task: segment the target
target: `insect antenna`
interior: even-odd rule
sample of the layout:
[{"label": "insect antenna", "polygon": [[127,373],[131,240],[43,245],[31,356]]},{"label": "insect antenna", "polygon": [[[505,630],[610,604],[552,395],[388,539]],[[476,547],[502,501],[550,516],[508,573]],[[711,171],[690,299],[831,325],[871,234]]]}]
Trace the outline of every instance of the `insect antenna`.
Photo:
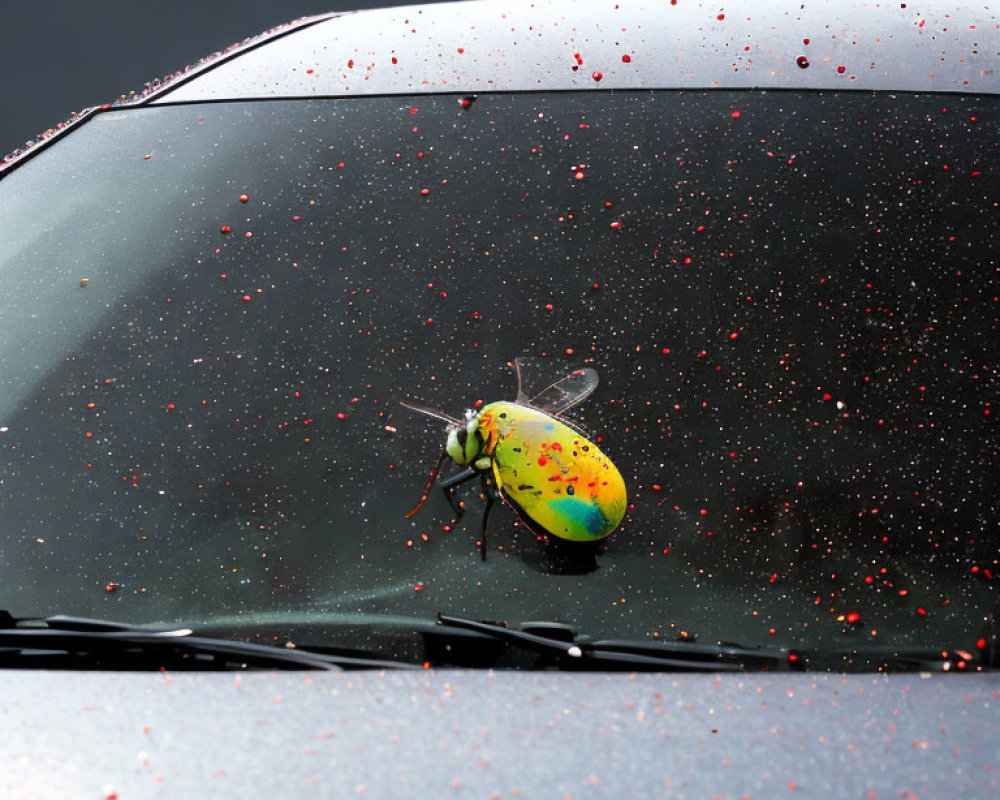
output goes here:
[{"label": "insect antenna", "polygon": [[423,406],[406,402],[399,401],[402,406],[413,411],[447,422],[452,425],[458,426],[462,426],[463,423],[457,419],[440,411]]},{"label": "insect antenna", "polygon": [[435,466],[432,471],[427,485],[416,506],[409,512],[405,514],[405,518],[409,518],[418,512],[428,497],[435,480],[447,456],[447,450],[443,450]]}]

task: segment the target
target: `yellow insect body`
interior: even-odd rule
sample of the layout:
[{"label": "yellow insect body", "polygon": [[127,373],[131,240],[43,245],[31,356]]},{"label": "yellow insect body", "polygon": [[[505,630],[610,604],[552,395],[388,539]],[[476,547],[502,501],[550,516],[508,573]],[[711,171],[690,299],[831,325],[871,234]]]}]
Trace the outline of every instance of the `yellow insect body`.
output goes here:
[{"label": "yellow insect body", "polygon": [[478,426],[484,442],[482,453],[491,458],[494,478],[504,498],[536,527],[557,537],[573,541],[594,541],[608,536],[622,522],[627,506],[626,488],[619,471],[599,447],[563,421],[532,407],[512,402],[495,402],[484,407],[478,414]]}]

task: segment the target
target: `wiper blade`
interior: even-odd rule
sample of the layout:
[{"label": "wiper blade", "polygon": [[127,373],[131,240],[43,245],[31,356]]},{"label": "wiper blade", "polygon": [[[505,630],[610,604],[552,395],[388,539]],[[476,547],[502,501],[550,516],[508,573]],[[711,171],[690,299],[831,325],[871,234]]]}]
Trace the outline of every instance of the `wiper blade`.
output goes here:
[{"label": "wiper blade", "polygon": [[377,658],[286,648],[235,640],[196,636],[190,628],[158,629],[118,622],[58,615],[45,618],[16,618],[0,609],[0,668],[91,669],[124,670],[222,670],[273,669],[308,670],[373,669],[420,669],[415,665]]},{"label": "wiper blade", "polygon": [[[787,651],[754,649],[732,644],[702,645],[686,642],[662,643],[610,640],[591,640],[580,637],[568,626],[557,623],[527,623],[515,630],[504,625],[438,614],[438,625],[445,628],[473,632],[486,640],[525,650],[542,656],[542,666],[570,670],[597,670],[731,672],[747,670],[788,670],[797,666],[797,655]],[[463,645],[476,647],[475,639],[466,637],[463,644],[460,637],[448,643],[451,659],[462,661],[458,652]],[[505,652],[487,648],[487,654],[499,664],[505,660]]]}]

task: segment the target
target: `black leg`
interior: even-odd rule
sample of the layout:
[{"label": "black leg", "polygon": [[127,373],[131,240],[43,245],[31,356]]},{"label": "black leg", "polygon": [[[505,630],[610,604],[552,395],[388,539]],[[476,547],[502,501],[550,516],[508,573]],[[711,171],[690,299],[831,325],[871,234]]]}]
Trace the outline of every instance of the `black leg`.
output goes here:
[{"label": "black leg", "polygon": [[447,499],[455,514],[458,520],[464,515],[464,511],[455,500],[454,488],[462,483],[474,478],[478,473],[473,467],[468,467],[445,479],[438,481],[438,485],[444,492]]}]

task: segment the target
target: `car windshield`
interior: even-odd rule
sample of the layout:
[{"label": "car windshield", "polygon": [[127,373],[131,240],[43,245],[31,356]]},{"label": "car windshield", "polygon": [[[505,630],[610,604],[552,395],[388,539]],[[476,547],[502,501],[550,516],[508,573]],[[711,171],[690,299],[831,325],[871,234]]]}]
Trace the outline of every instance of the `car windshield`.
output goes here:
[{"label": "car windshield", "polygon": [[[177,620],[221,626],[407,623],[444,613],[516,624],[537,619],[567,623],[596,636],[646,640],[734,641],[748,647],[982,647],[996,626],[1000,490],[998,463],[998,111],[996,98],[971,95],[717,90],[524,93],[191,104],[105,110],[18,167],[0,181],[0,608],[22,613],[64,613],[141,623]],[[495,503],[481,544],[486,490],[477,480],[455,486],[454,506],[437,486],[412,516],[445,444],[448,422],[404,407],[402,401],[461,419],[466,409],[517,397],[517,358],[531,359],[527,397],[579,368],[594,369],[600,383],[566,417],[619,468],[629,497],[623,524],[594,546],[557,541],[523,525],[509,504]]]}]

